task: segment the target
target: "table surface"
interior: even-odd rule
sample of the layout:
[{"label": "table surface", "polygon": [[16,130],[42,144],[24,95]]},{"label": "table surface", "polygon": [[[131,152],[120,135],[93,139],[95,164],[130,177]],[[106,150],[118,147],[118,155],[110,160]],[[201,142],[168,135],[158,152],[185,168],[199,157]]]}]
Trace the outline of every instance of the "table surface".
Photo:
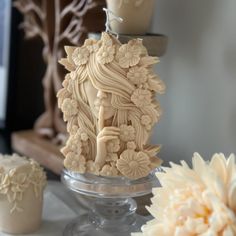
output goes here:
[{"label": "table surface", "polygon": [[[79,215],[84,213],[87,211],[86,204],[86,200],[82,198],[78,201],[71,191],[66,189],[60,182],[54,181],[49,181],[44,193],[44,203],[42,220],[42,224],[39,230],[32,234],[27,234],[27,236],[62,236],[63,230],[67,224]],[[8,236],[11,234],[0,233],[0,236]],[[22,234],[17,236],[23,236]]]}]

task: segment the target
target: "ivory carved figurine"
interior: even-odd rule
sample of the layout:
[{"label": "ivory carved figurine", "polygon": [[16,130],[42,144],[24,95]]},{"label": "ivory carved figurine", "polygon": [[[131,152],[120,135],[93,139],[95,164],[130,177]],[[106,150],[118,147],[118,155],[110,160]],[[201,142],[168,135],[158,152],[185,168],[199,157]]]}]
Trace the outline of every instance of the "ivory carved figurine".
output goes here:
[{"label": "ivory carved figurine", "polygon": [[124,176],[130,179],[137,179],[148,175],[150,171],[157,167],[161,164],[161,160],[156,156],[160,149],[159,145],[149,145],[148,142],[154,124],[159,121],[161,114],[161,110],[158,102],[155,97],[156,93],[162,94],[165,89],[165,85],[153,71],[153,65],[158,63],[158,58],[148,56],[146,48],[142,45],[142,40],[138,39],[131,40],[126,44],[122,44],[113,36],[107,33],[102,33],[101,40],[87,39],[82,47],[65,47],[67,57],[60,60],[60,63],[64,65],[69,72],[66,76],[63,82],[63,88],[57,93],[59,107],[63,113],[64,119],[67,123],[67,129],[69,133],[69,138],[62,152],[65,156],[64,165],[69,170],[81,173],[89,172],[96,175],[107,176]]}]

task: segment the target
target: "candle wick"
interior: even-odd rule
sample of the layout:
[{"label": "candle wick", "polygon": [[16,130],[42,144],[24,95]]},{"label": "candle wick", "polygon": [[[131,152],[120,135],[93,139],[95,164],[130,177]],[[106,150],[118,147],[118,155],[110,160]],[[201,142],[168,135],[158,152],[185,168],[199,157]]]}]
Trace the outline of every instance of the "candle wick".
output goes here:
[{"label": "candle wick", "polygon": [[104,10],[106,14],[106,18],[105,27],[106,27],[105,31],[108,33],[110,33],[116,35],[117,38],[119,38],[119,33],[116,32],[111,30],[110,23],[113,21],[119,21],[117,22],[121,23],[123,22],[123,18],[122,18],[118,16],[113,12],[110,10],[106,8],[103,8],[103,12]]}]

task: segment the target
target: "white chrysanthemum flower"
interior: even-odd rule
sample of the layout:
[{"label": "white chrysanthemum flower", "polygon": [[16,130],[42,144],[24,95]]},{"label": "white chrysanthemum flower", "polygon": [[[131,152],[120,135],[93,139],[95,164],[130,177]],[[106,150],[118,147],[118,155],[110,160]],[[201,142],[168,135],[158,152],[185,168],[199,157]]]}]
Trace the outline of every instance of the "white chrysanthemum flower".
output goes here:
[{"label": "white chrysanthemum flower", "polygon": [[154,196],[152,199],[152,204],[149,210],[155,219],[150,221],[142,227],[142,233],[134,233],[133,236],[222,236],[232,236],[236,235],[236,173],[235,155],[231,155],[227,160],[223,154],[215,154],[212,158],[210,162],[205,162],[199,154],[195,153],[193,159],[193,170],[183,160],[180,165],[172,163],[170,168],[163,168],[165,173],[158,173],[157,175],[162,186],[153,190]]}]

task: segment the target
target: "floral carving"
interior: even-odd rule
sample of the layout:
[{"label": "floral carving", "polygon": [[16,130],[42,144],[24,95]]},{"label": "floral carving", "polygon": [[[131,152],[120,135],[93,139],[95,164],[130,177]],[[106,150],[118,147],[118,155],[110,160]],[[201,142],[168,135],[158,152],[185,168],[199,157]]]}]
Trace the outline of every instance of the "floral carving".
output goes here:
[{"label": "floral carving", "polygon": [[108,34],[104,32],[103,32],[101,37],[102,45],[107,47],[112,46],[112,40],[109,34]]},{"label": "floral carving", "polygon": [[99,165],[97,165],[94,161],[90,160],[88,162],[87,160],[86,166],[86,170],[87,172],[92,174],[99,175],[99,169],[100,171]]},{"label": "floral carving", "polygon": [[133,150],[126,150],[120,155],[120,159],[117,162],[117,167],[120,172],[125,176],[131,179],[137,179],[148,175],[150,171],[150,167],[149,166],[150,162],[149,157],[146,153],[139,151],[141,152],[136,152]]},{"label": "floral carving", "polygon": [[79,135],[81,136],[81,140],[85,142],[88,140],[88,134],[84,132],[83,132]]},{"label": "floral carving", "polygon": [[150,116],[146,115],[143,115],[141,118],[141,124],[145,125],[149,125],[152,121]]},{"label": "floral carving", "polygon": [[[35,195],[35,197],[37,197],[41,196],[42,191],[46,184],[46,176],[42,168],[34,161],[30,159],[24,165],[28,165],[29,171],[25,172],[20,172],[18,168],[17,167],[9,170],[9,171],[2,170],[0,174],[0,194],[5,195],[6,195],[7,198],[9,202],[13,204],[11,211],[12,214],[15,210],[19,212],[24,210],[20,207],[20,201],[22,201],[23,197],[23,195],[27,189],[31,186],[33,187]],[[22,159],[26,160],[26,159],[15,154],[12,156],[2,156],[0,155],[1,158],[5,158]]]},{"label": "floral carving", "polygon": [[76,114],[78,110],[77,107],[77,102],[74,100],[69,98],[65,98],[65,99],[62,104],[61,108],[64,114],[64,118],[66,122],[71,116],[72,116]]},{"label": "floral carving", "polygon": [[141,118],[141,124],[145,126],[147,130],[150,130],[152,126],[151,127],[152,123],[152,120],[150,116],[148,115],[143,115]]},{"label": "floral carving", "polygon": [[69,131],[72,135],[76,135],[76,134],[79,129],[80,128],[76,125],[72,125],[71,129]]},{"label": "floral carving", "polygon": [[107,162],[116,162],[118,160],[118,156],[117,153],[108,153],[106,159]]},{"label": "floral carving", "polygon": [[160,94],[163,94],[165,91],[166,87],[163,81],[158,78],[160,77],[154,76],[155,77],[151,76],[150,77],[148,80],[148,85],[150,90],[157,92]]},{"label": "floral carving", "polygon": [[72,152],[78,155],[80,155],[82,150],[81,151],[82,145],[82,144],[80,136],[78,130],[76,133],[70,136],[66,143],[66,146],[61,149],[61,151],[65,156],[70,152]]},{"label": "floral carving", "polygon": [[89,56],[89,50],[85,47],[79,47],[75,49],[72,54],[72,59],[75,65],[78,66],[86,64],[88,60]]},{"label": "floral carving", "polygon": [[68,71],[72,71],[75,70],[76,67],[74,62],[72,58],[72,55],[74,51],[77,48],[73,46],[65,46],[65,52],[66,50],[67,57],[65,58],[60,59],[59,62],[60,63],[65,66],[65,67]]},{"label": "floral carving", "polygon": [[100,172],[100,175],[105,176],[116,176],[118,175],[118,171],[116,167],[113,165],[112,166],[108,164],[106,164],[106,166],[105,164]]},{"label": "floral carving", "polygon": [[[77,80],[76,79],[78,75],[76,71],[71,71],[69,75],[71,76],[69,77],[73,80]],[[69,91],[72,91],[70,88]]]},{"label": "floral carving", "polygon": [[136,145],[135,142],[131,141],[132,142],[128,142],[127,145],[127,149],[135,150],[136,149]]},{"label": "floral carving", "polygon": [[127,125],[121,125],[120,128],[120,139],[125,142],[132,141],[135,139],[135,130],[133,126]]},{"label": "floral carving", "polygon": [[130,68],[127,74],[127,78],[134,84],[138,86],[146,82],[147,81],[147,77],[148,71],[146,68],[142,67],[135,66],[135,67]]},{"label": "floral carving", "polygon": [[117,137],[117,139],[115,139],[108,141],[106,146],[107,150],[107,152],[112,153],[118,152],[120,148],[120,141]]},{"label": "floral carving", "polygon": [[115,48],[114,46],[102,46],[99,50],[97,54],[97,59],[99,63],[104,64],[112,62],[114,58]]},{"label": "floral carving", "polygon": [[[17,207],[17,201],[21,201],[23,196],[22,196],[25,191],[29,186],[29,180],[27,180],[27,174],[23,173],[17,173],[15,169],[14,169],[9,172],[10,181],[11,180],[9,185],[8,186],[9,190],[7,194],[8,200],[10,203],[14,203],[14,207],[13,207],[12,211],[17,210],[21,211],[23,210],[19,207]],[[14,209],[15,208],[17,209]]]},{"label": "floral carving", "polygon": [[99,48],[99,45],[96,40],[92,39],[86,39],[84,45],[85,47],[86,45],[86,47],[90,53],[97,52]]},{"label": "floral carving", "polygon": [[129,68],[130,66],[134,66],[138,64],[140,59],[140,55],[142,51],[142,47],[140,43],[140,40],[136,39],[138,40],[132,40],[127,43],[129,44],[125,44],[120,47],[117,54],[117,59],[119,63],[119,65],[123,68]]},{"label": "floral carving", "polygon": [[82,173],[84,173],[86,169],[85,163],[86,163],[85,157],[82,155],[75,155],[75,154],[71,152],[67,154],[65,159],[64,161],[64,165],[68,170],[77,172]]},{"label": "floral carving", "polygon": [[146,56],[148,55],[144,56],[140,59],[139,66],[142,66],[147,68],[151,66],[160,62],[158,57],[156,57]]},{"label": "floral carving", "polygon": [[205,162],[199,154],[195,152],[192,162],[192,170],[184,160],[179,164],[170,163],[170,168],[163,168],[164,171],[157,174],[162,187],[153,189],[154,196],[152,200],[152,204],[148,209],[154,218],[153,220],[142,227],[142,233],[135,233],[131,236],[147,236],[151,235],[170,236],[176,235],[197,236],[208,236],[212,235],[217,236],[236,235],[236,187],[235,183],[236,169],[235,156],[231,154],[228,159],[222,154],[215,154],[210,161]]},{"label": "floral carving", "polygon": [[3,173],[0,173],[0,184],[1,182],[0,187],[0,194],[7,194],[9,188],[8,188],[10,184],[10,180],[7,174]]},{"label": "floral carving", "polygon": [[32,170],[29,176],[29,182],[34,186],[34,190],[35,194],[37,197],[40,196],[40,192],[41,193],[44,186],[42,186],[41,182],[46,182],[46,176],[39,168],[38,169],[39,165],[34,165],[36,166],[33,166]]},{"label": "floral carving", "polygon": [[146,89],[136,89],[133,93],[131,97],[131,101],[138,107],[143,107],[151,104],[152,100],[152,95],[150,91]]}]

